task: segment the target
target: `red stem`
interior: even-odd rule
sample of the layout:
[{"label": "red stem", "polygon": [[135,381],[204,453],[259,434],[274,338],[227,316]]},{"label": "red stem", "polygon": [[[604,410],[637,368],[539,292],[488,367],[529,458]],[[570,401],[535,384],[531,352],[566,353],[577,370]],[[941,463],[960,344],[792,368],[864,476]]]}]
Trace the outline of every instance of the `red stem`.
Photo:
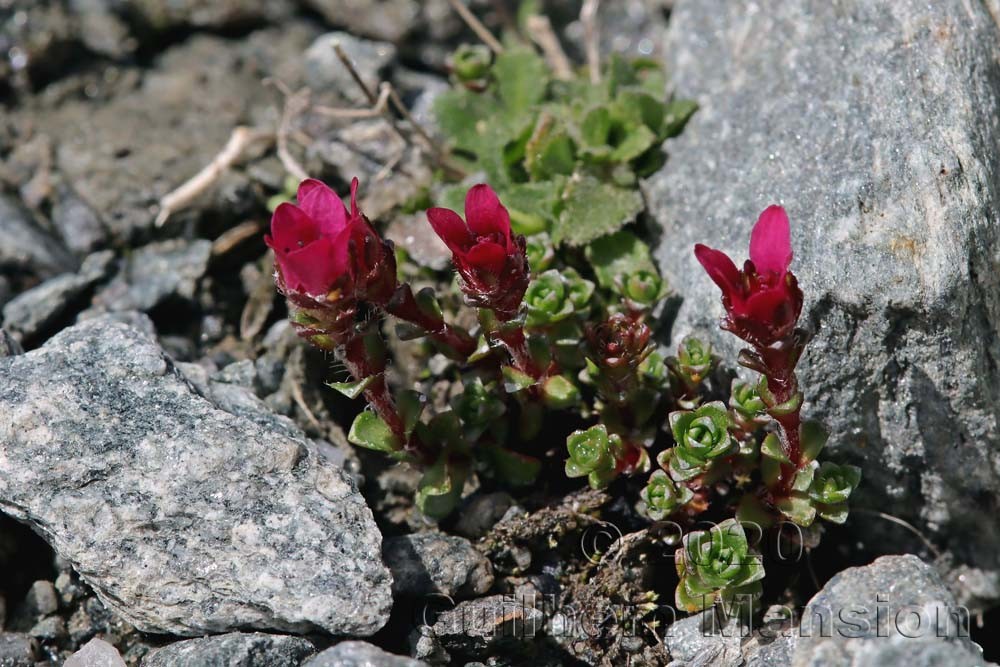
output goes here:
[{"label": "red stem", "polygon": [[472,355],[476,348],[476,342],[466,331],[448,324],[441,318],[433,315],[420,308],[408,284],[403,284],[397,290],[393,297],[385,306],[386,311],[399,319],[413,324],[426,332],[428,336],[454,351],[463,360]]},{"label": "red stem", "polygon": [[530,376],[536,380],[541,379],[543,372],[536,364],[530,353],[523,327],[519,326],[509,328],[503,324],[496,331],[497,338],[503,343],[510,353],[514,367]]}]

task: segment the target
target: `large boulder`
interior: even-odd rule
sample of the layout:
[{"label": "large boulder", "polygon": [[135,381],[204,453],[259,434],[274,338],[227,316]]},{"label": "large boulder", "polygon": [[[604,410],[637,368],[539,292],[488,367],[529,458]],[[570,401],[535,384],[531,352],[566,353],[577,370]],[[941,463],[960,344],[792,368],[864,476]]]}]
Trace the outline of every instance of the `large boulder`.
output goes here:
[{"label": "large boulder", "polygon": [[884,665],[907,665],[911,667],[932,667],[950,665],[973,667],[986,664],[980,647],[970,640],[970,611],[959,605],[933,568],[911,555],[882,557],[867,566],[847,569],[837,574],[809,602],[802,613],[801,626],[796,630],[792,667],[878,667]]},{"label": "large boulder", "polygon": [[100,600],[142,631],[188,636],[250,628],[302,632],[320,630],[339,635],[371,635],[385,624],[391,605],[391,576],[380,559],[381,537],[369,509],[348,473],[324,460],[291,421],[271,414],[249,391],[236,415],[210,391],[200,392],[148,334],[108,318],[96,318],[65,330],[34,352],[0,358],[0,509],[33,527],[94,588]]},{"label": "large boulder", "polygon": [[[894,2],[799,0],[761,5],[747,0],[677,0],[670,26],[670,67],[678,94],[696,98],[702,107],[680,137],[667,143],[670,158],[666,168],[645,183],[645,194],[663,233],[656,255],[675,290],[683,297],[671,343],[692,332],[710,339],[733,366],[740,341],[718,330],[719,292],[692,256],[693,243],[704,242],[744,259],[752,222],[769,203],[783,203],[793,220],[794,269],[808,298],[802,322],[817,333],[802,362],[800,377],[807,399],[804,415],[824,421],[833,434],[827,456],[860,465],[865,473],[855,506],[871,506],[918,522],[965,561],[989,571],[1000,567],[1000,523],[981,520],[1000,511],[1000,370],[1000,245],[1000,151],[1000,35],[995,2],[901,0]],[[854,518],[883,533],[890,525],[868,515]]]}]

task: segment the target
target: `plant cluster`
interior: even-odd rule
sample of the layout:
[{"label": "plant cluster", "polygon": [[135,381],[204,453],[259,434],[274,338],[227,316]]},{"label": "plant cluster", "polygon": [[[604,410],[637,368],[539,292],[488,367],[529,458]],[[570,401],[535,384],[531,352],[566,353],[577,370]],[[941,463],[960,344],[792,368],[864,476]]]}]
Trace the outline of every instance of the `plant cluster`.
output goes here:
[{"label": "plant cluster", "polygon": [[[424,470],[415,502],[426,515],[442,518],[454,508],[470,475],[490,475],[507,484],[531,484],[542,468],[541,452],[529,446],[546,425],[546,414],[561,412],[588,427],[566,436],[565,474],[599,488],[630,477],[645,485],[634,497],[638,511],[652,521],[673,520],[690,525],[708,511],[730,517],[710,530],[687,534],[677,555],[677,605],[690,611],[760,596],[764,567],[747,542],[741,521],[765,526],[784,519],[808,527],[818,517],[842,523],[860,475],[856,468],[816,460],[827,436],[819,425],[801,420],[802,395],[794,372],[809,337],[797,325],[804,298],[792,271],[789,221],[780,206],[766,209],[752,230],[749,257],[741,271],[724,253],[698,244],[694,254],[723,293],[723,328],[747,342],[738,362],[760,376],[756,382],[736,380],[721,395],[712,347],[693,337],[682,341],[674,357],[659,352],[652,331],[669,291],[640,235],[643,204],[637,181],[663,165],[662,141],[680,131],[695,105],[665,98],[663,72],[652,62],[613,57],[599,73],[556,73],[527,45],[512,39],[501,50],[462,46],[451,59],[453,87],[437,99],[436,112],[451,166],[474,175],[470,181],[440,182],[430,197],[443,205],[426,210],[429,225],[451,252],[457,282],[415,291],[401,276],[405,255],[383,239],[357,206],[357,178],[351,185],[350,209],[325,185],[309,178],[299,186],[297,204],[283,203],[275,210],[267,242],[276,256],[276,284],[289,303],[290,319],[302,337],[341,360],[353,379],[330,385],[352,399],[363,395],[371,409],[357,415],[348,440]],[[422,338],[454,362],[450,370],[463,387],[445,410],[430,411],[425,397],[409,387],[393,391],[386,379],[388,355],[381,327],[382,316],[393,316],[402,339]],[[449,291],[456,290],[476,313],[476,326],[459,327]]]}]

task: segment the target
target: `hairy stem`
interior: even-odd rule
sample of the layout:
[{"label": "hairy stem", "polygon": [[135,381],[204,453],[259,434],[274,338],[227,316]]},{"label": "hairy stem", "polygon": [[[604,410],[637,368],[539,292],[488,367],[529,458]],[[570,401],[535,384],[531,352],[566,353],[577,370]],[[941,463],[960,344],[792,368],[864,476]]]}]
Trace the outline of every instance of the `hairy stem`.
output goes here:
[{"label": "hairy stem", "polygon": [[420,307],[415,298],[409,285],[404,284],[399,286],[393,296],[385,307],[386,311],[399,319],[414,325],[426,332],[432,339],[442,344],[446,349],[454,352],[453,357],[460,361],[466,360],[475,351],[476,345],[475,341],[468,332],[445,322],[443,318]]}]

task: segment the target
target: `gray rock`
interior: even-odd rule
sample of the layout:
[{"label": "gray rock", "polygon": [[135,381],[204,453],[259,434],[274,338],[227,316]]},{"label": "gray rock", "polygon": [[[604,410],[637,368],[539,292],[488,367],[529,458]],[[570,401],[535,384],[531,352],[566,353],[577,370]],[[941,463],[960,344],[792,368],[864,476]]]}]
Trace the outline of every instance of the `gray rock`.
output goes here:
[{"label": "gray rock", "polygon": [[664,641],[672,659],[680,660],[691,667],[739,667],[744,662],[740,648],[744,629],[737,620],[732,620],[722,627],[715,618],[714,612],[710,610],[678,620],[667,627],[664,634]]},{"label": "gray rock", "polygon": [[792,663],[793,667],[850,667],[860,665],[963,665],[969,667],[984,664],[980,648],[969,639],[970,617],[967,609],[958,605],[935,570],[913,555],[881,557],[866,567],[849,568],[836,575],[808,603],[803,613]]},{"label": "gray rock", "polygon": [[[667,27],[664,11],[664,0],[619,0],[602,4],[599,17],[601,53],[620,53],[630,57],[661,57],[664,52],[664,37]],[[585,43],[583,27],[579,21],[573,21],[566,28],[566,42],[572,46]],[[580,2],[566,2],[561,4],[568,5],[567,9],[571,10],[574,18],[579,10]]]},{"label": "gray rock", "polygon": [[206,271],[211,252],[211,242],[203,239],[191,241],[173,239],[152,243],[134,251],[118,276],[94,298],[98,307],[114,311],[138,310],[149,311],[170,298],[190,301],[195,295],[199,281]]},{"label": "gray rock", "polygon": [[361,641],[344,641],[314,656],[303,663],[300,667],[426,667],[426,663],[406,657],[391,654],[372,644]]},{"label": "gray rock", "polygon": [[29,635],[43,641],[56,641],[65,638],[67,634],[67,629],[66,622],[61,616],[50,616],[40,620],[32,626],[28,632]]},{"label": "gray rock", "polygon": [[66,660],[63,667],[127,667],[125,662],[116,648],[102,639],[94,638]]},{"label": "gray rock", "polygon": [[289,0],[270,0],[266,3],[255,0],[218,0],[207,3],[196,0],[131,0],[127,3],[149,27],[155,30],[166,30],[184,27],[211,28],[215,29],[234,28],[256,23],[274,23],[286,18],[294,12],[295,4]]},{"label": "gray rock", "polygon": [[[693,257],[692,244],[703,241],[743,260],[752,223],[768,203],[784,203],[793,222],[794,268],[808,300],[802,321],[818,331],[801,364],[800,380],[807,399],[804,415],[824,421],[833,435],[826,456],[860,465],[865,475],[854,506],[874,506],[927,527],[964,562],[990,570],[1000,569],[1000,525],[966,509],[975,506],[987,514],[1000,510],[1000,481],[995,473],[1000,399],[1000,260],[997,255],[1000,157],[1000,84],[995,65],[1000,57],[1000,31],[985,2],[903,0],[891,2],[800,0],[766,5],[752,0],[677,0],[670,24],[670,68],[678,94],[696,98],[702,106],[681,137],[668,142],[669,164],[644,185],[650,209],[664,231],[657,255],[671,285],[685,300],[673,331],[674,343],[690,331],[712,340],[733,366],[740,341],[717,330],[720,294]],[[857,514],[852,521],[884,541],[886,524]]]},{"label": "gray rock", "polygon": [[23,349],[18,341],[14,338],[4,329],[0,329],[0,358],[17,355],[23,353]]},{"label": "gray rock", "polygon": [[500,520],[515,503],[514,499],[507,492],[499,491],[485,494],[477,494],[471,497],[459,513],[455,528],[456,532],[470,539],[477,539],[487,534]]},{"label": "gray rock", "polygon": [[64,274],[49,279],[37,286],[23,292],[6,304],[2,310],[4,327],[13,335],[23,342],[30,341],[70,316],[73,309],[81,307],[93,285],[106,277],[114,255],[111,251],[102,251],[86,257],[78,273]]},{"label": "gray rock", "polygon": [[38,580],[33,583],[26,596],[25,600],[25,604],[30,614],[37,616],[45,616],[55,613],[58,609],[59,604],[56,589],[51,581],[43,580]]},{"label": "gray rock", "polygon": [[[384,217],[423,192],[431,183],[431,163],[421,150],[410,145],[395,131],[390,123],[381,119],[356,122],[345,128],[334,137],[318,140],[311,145],[309,151],[338,172],[342,181],[349,182],[355,175],[361,179],[359,194],[361,208],[373,219]],[[388,164],[396,165],[387,176],[378,177]]]},{"label": "gray rock", "polygon": [[321,629],[334,634],[367,635],[384,625],[391,604],[390,577],[379,557],[382,541],[371,514],[347,474],[321,460],[302,434],[230,414],[196,392],[148,335],[108,319],[94,319],[65,330],[37,351],[0,360],[0,508],[37,530],[96,592],[105,604],[142,631],[188,636],[244,628],[302,631]]},{"label": "gray rock", "polygon": [[393,592],[398,595],[423,596],[439,594],[451,597],[482,595],[491,588],[494,578],[490,562],[466,540],[460,537],[430,532],[387,538],[383,543],[383,559],[393,575]]},{"label": "gray rock", "polygon": [[305,0],[306,4],[321,14],[333,25],[347,29],[350,33],[391,42],[398,42],[410,31],[419,13],[419,4],[414,0]]},{"label": "gray rock", "polygon": [[311,89],[317,93],[331,91],[355,104],[362,105],[369,104],[366,97],[356,84],[347,68],[341,63],[334,48],[338,43],[354,65],[362,79],[372,91],[377,91],[383,72],[396,60],[396,49],[393,44],[385,42],[376,42],[357,37],[345,32],[331,32],[318,37],[306,51],[304,57],[305,78]]},{"label": "gray rock", "polygon": [[0,193],[0,237],[3,241],[0,245],[0,271],[23,272],[43,278],[74,270],[77,265],[76,261],[62,245],[37,225],[31,213],[11,196]]},{"label": "gray rock", "polygon": [[[260,80],[271,75],[294,87],[301,85],[301,53],[318,32],[304,23],[289,21],[278,27],[261,30],[236,40],[196,34],[160,54],[152,67],[142,70],[141,79],[123,84],[108,99],[88,99],[86,95],[75,95],[42,114],[29,110],[16,110],[12,115],[51,138],[54,152],[53,168],[63,183],[98,213],[114,239],[134,244],[149,241],[159,199],[199,171],[226,145],[234,126],[275,123],[273,98],[265,94]],[[237,223],[258,204],[245,175],[239,170],[231,170],[183,215],[174,215],[174,224],[202,213],[213,216],[213,224]],[[145,0],[142,5],[185,6],[195,13],[207,14],[233,2],[210,3]],[[269,7],[279,3],[240,2],[245,7]],[[67,271],[71,266],[60,266],[48,275]],[[137,77],[134,72],[120,77]]]},{"label": "gray rock", "polygon": [[422,212],[414,214],[401,214],[393,217],[385,232],[385,237],[393,241],[396,246],[406,251],[407,255],[418,265],[438,271],[446,270],[451,264],[451,253],[440,238],[433,234],[427,234],[427,221],[426,214]]},{"label": "gray rock", "polygon": [[143,661],[143,667],[194,667],[204,665],[216,667],[298,667],[306,657],[314,653],[314,646],[308,641],[299,637],[237,632],[223,635],[193,639],[177,642],[151,652]]},{"label": "gray rock", "polygon": [[38,648],[37,643],[29,634],[0,632],[0,665],[7,667],[33,667],[38,656]]},{"label": "gray rock", "polygon": [[433,660],[435,656],[452,653],[468,656],[480,656],[506,646],[512,649],[527,648],[533,639],[543,631],[546,617],[544,612],[503,594],[461,602],[452,609],[442,612],[432,626],[421,626],[415,645],[417,658]]},{"label": "gray rock", "polygon": [[52,207],[52,223],[68,249],[80,255],[89,253],[104,245],[108,238],[108,231],[98,215],[87,203],[68,187],[64,186],[59,191],[59,195]]},{"label": "gray rock", "polygon": [[8,278],[4,276],[0,275],[0,307],[6,304],[12,296],[13,289]]}]

